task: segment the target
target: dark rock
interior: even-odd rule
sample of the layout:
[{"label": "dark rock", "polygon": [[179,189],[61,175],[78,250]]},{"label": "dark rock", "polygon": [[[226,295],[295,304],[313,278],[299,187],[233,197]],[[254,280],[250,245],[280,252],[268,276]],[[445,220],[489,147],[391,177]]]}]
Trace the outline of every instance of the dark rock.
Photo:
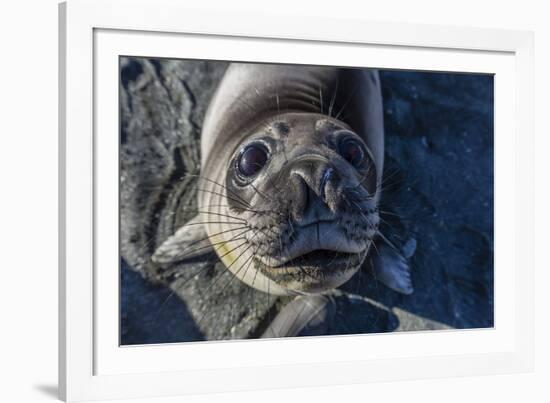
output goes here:
[{"label": "dark rock", "polygon": [[[415,293],[409,296],[399,295],[376,282],[368,265],[333,295],[334,313],[322,327],[324,334],[350,334],[354,333],[486,327],[493,326],[493,77],[486,75],[382,71],[386,135],[386,161],[382,212],[382,232],[410,258]],[[152,264],[150,258],[155,248],[193,215],[189,210],[196,208],[195,174],[200,171],[200,130],[209,101],[227,66],[224,62],[135,58],[121,58],[120,106],[121,110],[121,193],[120,197],[122,270],[121,339],[123,344],[225,339],[255,337],[262,334],[270,320],[288,300],[260,293],[239,282],[215,259],[159,267]]]}]

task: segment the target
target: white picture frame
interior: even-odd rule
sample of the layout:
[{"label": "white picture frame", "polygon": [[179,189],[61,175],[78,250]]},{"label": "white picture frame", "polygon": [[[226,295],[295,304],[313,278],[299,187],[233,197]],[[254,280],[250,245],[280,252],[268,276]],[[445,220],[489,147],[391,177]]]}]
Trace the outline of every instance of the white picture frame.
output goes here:
[{"label": "white picture frame", "polygon": [[[533,206],[533,35],[528,32],[373,22],[358,20],[331,20],[297,15],[285,19],[284,27],[268,15],[206,12],[195,10],[169,0],[71,0],[60,5],[60,92],[59,179],[60,199],[59,340],[59,391],[66,401],[178,395],[241,390],[344,384],[448,376],[525,372],[533,369],[533,211],[525,206]],[[289,62],[330,63],[314,49],[330,49],[341,65],[365,65],[365,56],[376,67],[495,73],[495,327],[491,329],[317,338],[282,340],[263,340],[124,348],[118,345],[118,232],[112,230],[118,223],[118,135],[105,135],[118,129],[118,56],[123,54],[186,58]]]}]

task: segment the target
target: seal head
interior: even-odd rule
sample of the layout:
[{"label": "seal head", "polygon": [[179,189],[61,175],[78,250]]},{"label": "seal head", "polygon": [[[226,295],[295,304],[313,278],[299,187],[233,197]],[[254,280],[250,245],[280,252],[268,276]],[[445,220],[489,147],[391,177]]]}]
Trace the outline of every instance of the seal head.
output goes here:
[{"label": "seal head", "polygon": [[247,233],[247,241],[253,248],[255,269],[282,287],[292,290],[310,292],[320,292],[342,285],[357,271],[366,256],[379,223],[376,199],[377,191],[377,173],[372,154],[362,139],[345,123],[321,114],[309,113],[285,113],[256,128],[234,151],[227,170],[226,183],[228,194],[238,194],[240,198],[228,199],[230,211],[250,223],[252,231]]}]

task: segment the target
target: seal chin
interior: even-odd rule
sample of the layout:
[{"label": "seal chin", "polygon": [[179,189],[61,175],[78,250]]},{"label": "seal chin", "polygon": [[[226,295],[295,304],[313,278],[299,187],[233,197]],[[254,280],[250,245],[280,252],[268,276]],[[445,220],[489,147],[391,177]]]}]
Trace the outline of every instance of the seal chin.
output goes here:
[{"label": "seal chin", "polygon": [[338,287],[346,282],[357,272],[365,258],[366,252],[357,254],[345,253],[323,250],[316,250],[276,267],[266,265],[259,261],[256,267],[267,277],[282,287],[290,291],[313,293],[320,293]]}]

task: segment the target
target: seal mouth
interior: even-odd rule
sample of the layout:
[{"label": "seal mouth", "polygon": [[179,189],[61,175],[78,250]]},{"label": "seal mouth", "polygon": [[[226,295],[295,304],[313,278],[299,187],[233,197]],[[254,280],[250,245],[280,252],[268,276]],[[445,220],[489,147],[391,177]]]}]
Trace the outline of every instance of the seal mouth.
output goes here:
[{"label": "seal mouth", "polygon": [[299,256],[277,265],[271,267],[275,269],[286,269],[292,267],[318,267],[321,269],[326,268],[328,271],[334,265],[339,266],[343,263],[347,262],[351,262],[356,254],[338,251],[323,249],[317,249]]},{"label": "seal mouth", "polygon": [[338,220],[318,220],[320,221],[310,222],[305,225],[298,225],[294,227],[294,232],[292,236],[292,241],[287,243],[284,247],[276,253],[266,256],[258,256],[263,264],[272,268],[308,266],[308,267],[319,266],[325,267],[331,262],[336,262],[342,260],[349,259],[351,256],[363,253],[368,243],[367,239],[354,239],[349,237],[346,233],[345,229]]}]

